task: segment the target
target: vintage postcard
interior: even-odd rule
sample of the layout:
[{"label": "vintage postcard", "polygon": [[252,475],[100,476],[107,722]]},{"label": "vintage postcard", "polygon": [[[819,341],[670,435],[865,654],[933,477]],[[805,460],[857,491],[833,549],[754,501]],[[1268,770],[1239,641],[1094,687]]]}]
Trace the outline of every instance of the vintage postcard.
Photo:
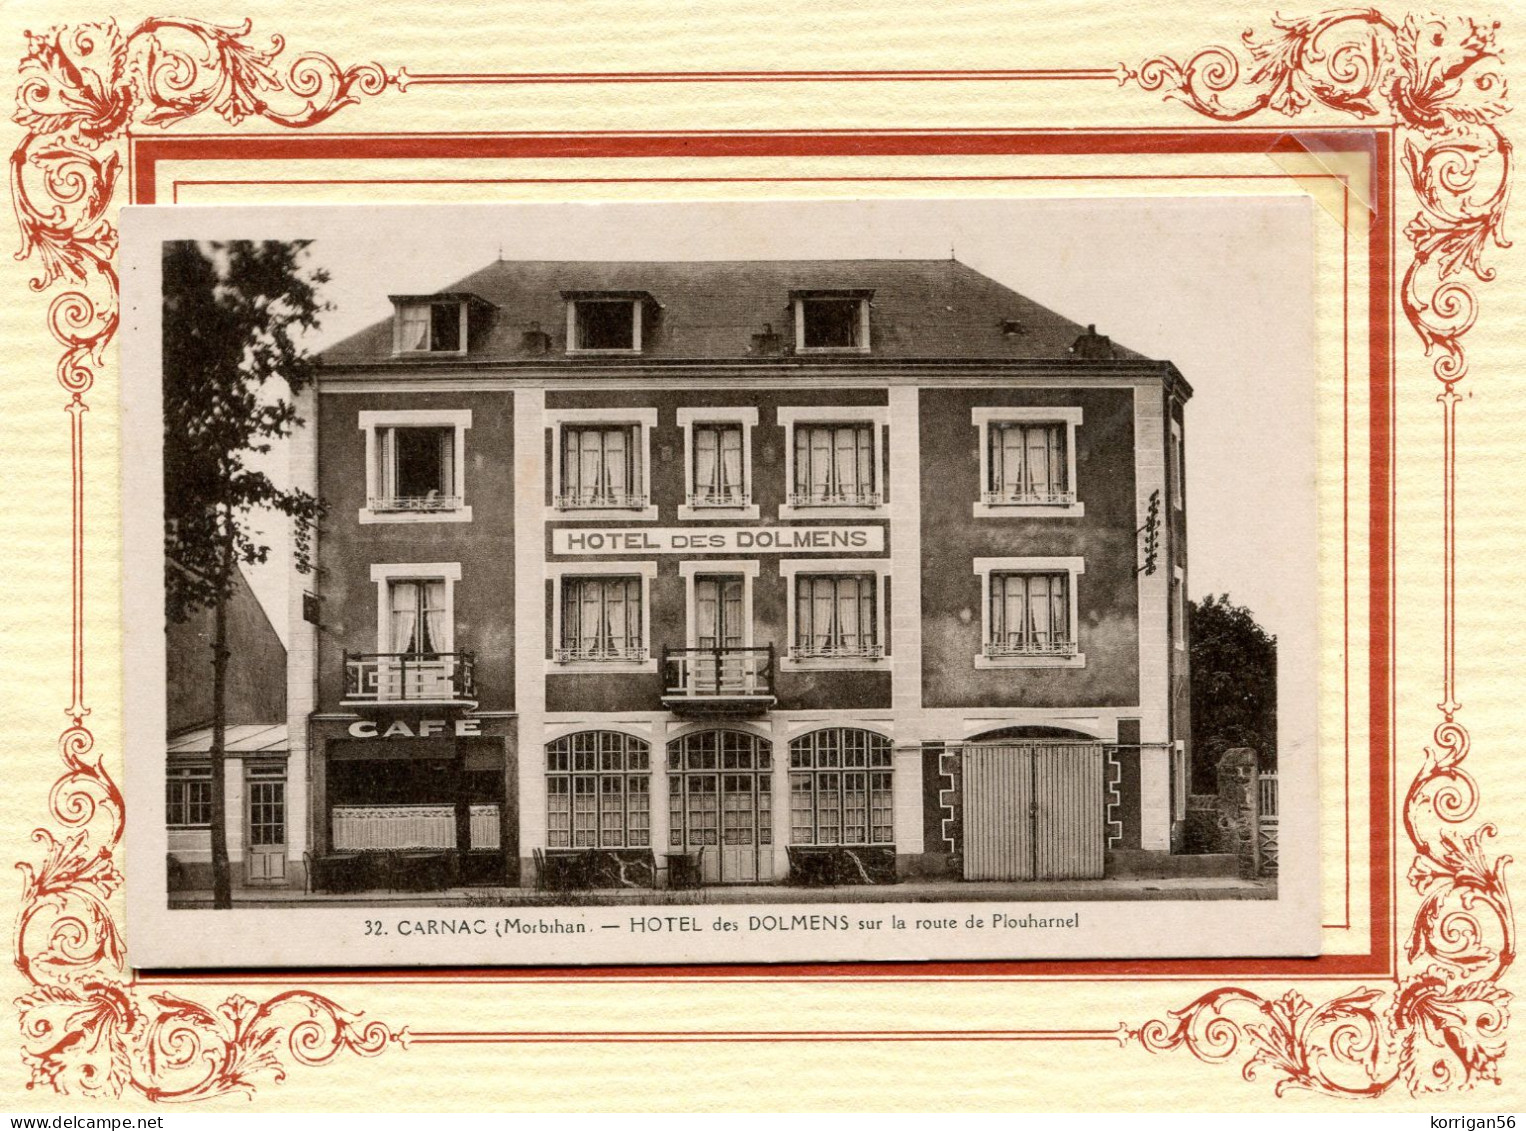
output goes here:
[{"label": "vintage postcard", "polygon": [[1526,802],[1512,765],[1518,585],[1523,248],[1509,246],[1512,26],[1490,12],[1225,5],[931,4],[499,5],[313,5],[92,12],[15,0],[0,15],[17,63],[4,292],[7,510],[8,777],[0,834],[15,870],[0,1090],[30,1108],[379,1109],[1444,1109],[1521,1106],[1510,1050],[1517,946],[1509,882]]},{"label": "vintage postcard", "polygon": [[[134,208],[123,212],[124,375],[129,745],[164,755],[134,760],[130,802],[163,817],[130,837],[134,962],[147,967],[351,963],[751,962],[1318,954],[1315,793],[1317,611],[1312,202],[1302,196],[1228,201],[1148,199],[282,209]],[[1231,229],[1257,240],[1223,276],[1205,274]],[[1137,299],[1142,276],[1176,317],[1162,325]]]}]

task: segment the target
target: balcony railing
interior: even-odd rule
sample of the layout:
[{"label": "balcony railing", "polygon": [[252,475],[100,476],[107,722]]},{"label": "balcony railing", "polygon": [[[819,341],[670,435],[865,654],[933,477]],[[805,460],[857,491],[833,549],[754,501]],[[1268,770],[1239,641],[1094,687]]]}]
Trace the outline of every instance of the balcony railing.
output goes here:
[{"label": "balcony railing", "polygon": [[883,646],[876,644],[825,646],[807,645],[794,645],[789,648],[789,659],[794,660],[827,659],[853,659],[876,660],[883,658]]},{"label": "balcony railing", "polygon": [[432,492],[423,496],[392,496],[372,497],[368,499],[369,509],[375,512],[423,512],[428,513],[456,511],[463,507],[463,498],[458,495],[442,495]]},{"label": "balcony railing", "polygon": [[352,706],[366,705],[387,706],[402,704],[475,707],[477,702],[474,675],[474,655],[469,652],[422,654],[360,654],[345,652],[343,658],[345,677],[345,704]]},{"label": "balcony railing", "polygon": [[752,499],[744,492],[739,490],[734,492],[712,491],[690,493],[688,497],[688,505],[693,508],[737,508],[749,506]]},{"label": "balcony railing", "polygon": [[624,662],[644,662],[648,656],[648,650],[642,646],[621,646],[617,647],[563,647],[554,650],[554,660],[559,663],[570,663],[603,661]]},{"label": "balcony railing", "polygon": [[648,500],[646,494],[608,492],[606,493],[586,493],[564,494],[556,496],[554,504],[556,509],[565,511],[585,509],[617,509],[640,510],[647,506]]},{"label": "balcony railing", "polygon": [[1076,503],[1076,493],[1072,490],[1061,491],[1041,490],[1004,490],[983,492],[982,499],[984,504],[994,506],[1070,506]]},{"label": "balcony railing", "polygon": [[1077,642],[1070,640],[1033,640],[1031,641],[997,642],[987,642],[984,647],[984,655],[989,658],[1005,658],[1047,656],[1067,657],[1076,655],[1078,651]]},{"label": "balcony railing", "polygon": [[671,709],[711,712],[767,710],[776,702],[774,687],[775,649],[771,645],[764,647],[664,648],[662,669],[663,703]]},{"label": "balcony railing", "polygon": [[790,492],[789,497],[789,504],[794,507],[826,507],[843,506],[876,507],[882,504],[882,494],[876,490],[817,490],[805,492]]}]

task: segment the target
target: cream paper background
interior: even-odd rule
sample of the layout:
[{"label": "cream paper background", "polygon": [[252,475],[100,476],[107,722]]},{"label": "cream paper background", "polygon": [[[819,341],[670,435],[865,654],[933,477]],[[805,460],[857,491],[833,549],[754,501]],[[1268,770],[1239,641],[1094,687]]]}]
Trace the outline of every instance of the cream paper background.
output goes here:
[{"label": "cream paper background", "polygon": [[[1102,1042],[753,1041],[688,1043],[530,1043],[393,1047],[375,1061],[343,1056],[318,1069],[293,1065],[284,1084],[263,1077],[254,1102],[258,1108],[911,1108],[1324,1109],[1333,1102],[1295,1094],[1274,1102],[1269,1082],[1245,1083],[1237,1071],[1252,1049],[1219,1066]],[[256,31],[286,36],[286,62],[308,49],[411,71],[618,71],[1100,67],[1232,41],[1246,25],[1264,28],[1273,10],[1225,2],[1138,6],[883,3],[832,8],[787,0],[766,5],[719,4],[683,14],[625,4],[478,6],[391,5],[384,24],[370,5],[262,5]],[[938,981],[842,984],[832,981],[473,980],[469,988],[430,977],[383,986],[348,977],[299,980],[350,1008],[411,1031],[836,1030],[1110,1028],[1161,1016],[1222,981],[1168,982],[1145,974],[1104,984]],[[956,82],[423,86],[367,99],[320,128],[337,132],[1097,126],[1204,127],[1206,120],[1141,91],[1109,82]],[[67,398],[53,379],[58,350],[43,328],[49,295],[27,291],[35,263],[0,262],[5,422],[0,474],[14,501],[0,520],[11,588],[5,610],[8,787],[0,815],[0,840],[14,861],[36,857],[28,833],[43,820],[69,697]],[[1478,288],[1483,314],[1465,340],[1473,371],[1460,387],[1458,682],[1485,819],[1500,826],[1499,851],[1519,844],[1523,792],[1510,761],[1520,596],[1517,429],[1526,401],[1518,380],[1526,254],[1490,249],[1500,280]],[[1397,324],[1397,777],[1402,792],[1440,715],[1441,417],[1430,369],[1403,319]],[[86,437],[88,723],[119,779],[121,741],[117,433],[114,378],[109,366],[89,398]],[[1504,1091],[1412,1101],[1397,1092],[1382,1105],[1452,1111],[1519,1108],[1526,1094],[1507,1056]],[[0,30],[20,58],[23,30],[105,13],[20,2],[0,10]],[[562,188],[413,187],[389,200],[534,199]],[[259,1001],[278,984],[161,986],[212,1004],[235,992]],[[8,1026],[0,1040],[0,1094],[17,1098],[26,1079]],[[1399,935],[1412,921],[1414,899],[1401,881],[1410,853],[1399,843]],[[78,1111],[80,1103],[33,1090],[19,1106]],[[1313,1001],[1376,979],[1300,984]],[[230,20],[243,14],[191,4],[172,13]],[[1351,126],[1352,120],[1318,110],[1295,124]],[[112,13],[127,28],[150,12],[125,5]],[[665,177],[683,172],[680,160],[641,162]],[[1270,996],[1293,982],[1237,980]],[[326,199],[381,199],[357,185]],[[3,1000],[27,990],[8,966]],[[1133,170],[1176,161],[1129,157]],[[224,127],[214,119],[179,127],[190,132]],[[1415,211],[1400,188],[1398,223]],[[239,203],[265,200],[259,191],[239,191]],[[209,1107],[249,1110],[232,1098]]]}]

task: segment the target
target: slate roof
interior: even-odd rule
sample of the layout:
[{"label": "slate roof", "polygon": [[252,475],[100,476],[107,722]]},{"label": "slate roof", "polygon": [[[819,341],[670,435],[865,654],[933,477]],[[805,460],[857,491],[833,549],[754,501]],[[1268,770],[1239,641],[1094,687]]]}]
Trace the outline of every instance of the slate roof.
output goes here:
[{"label": "slate roof", "polygon": [[[648,315],[640,360],[757,358],[754,338],[768,325],[783,338],[785,355],[793,352],[792,291],[871,291],[871,357],[898,359],[985,359],[1070,360],[1075,341],[1088,330],[955,260],[859,259],[855,260],[654,261],[496,261],[436,293],[479,295],[496,309],[475,311],[472,338],[468,361],[590,363],[566,356],[564,292],[646,292],[657,305],[654,320]],[[457,357],[393,359],[390,317],[332,346],[321,355],[324,364],[461,364]],[[525,348],[526,332],[535,324],[552,339],[549,353]],[[1116,360],[1144,361],[1144,356],[1115,344],[1110,351]],[[1020,333],[1003,333],[1003,322],[1017,321]],[[591,363],[608,364],[607,356]]]}]

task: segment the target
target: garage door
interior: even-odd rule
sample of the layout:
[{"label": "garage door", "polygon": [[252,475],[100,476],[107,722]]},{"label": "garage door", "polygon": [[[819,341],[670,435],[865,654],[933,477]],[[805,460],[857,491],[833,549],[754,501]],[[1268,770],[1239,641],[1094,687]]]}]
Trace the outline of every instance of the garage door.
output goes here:
[{"label": "garage door", "polygon": [[1006,743],[967,745],[963,758],[964,877],[973,880],[1031,880],[1099,878],[1103,875],[1105,838],[1104,755],[1100,743]]}]

